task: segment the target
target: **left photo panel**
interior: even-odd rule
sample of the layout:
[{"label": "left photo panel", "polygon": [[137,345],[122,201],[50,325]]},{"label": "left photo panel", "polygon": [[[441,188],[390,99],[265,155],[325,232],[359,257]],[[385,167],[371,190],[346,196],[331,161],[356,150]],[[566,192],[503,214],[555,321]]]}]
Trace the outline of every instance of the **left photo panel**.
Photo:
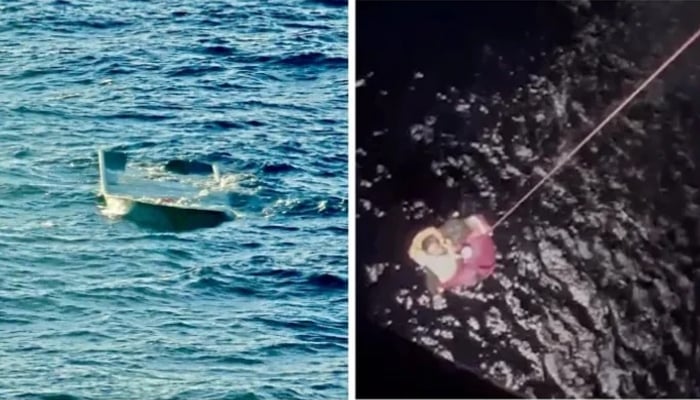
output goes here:
[{"label": "left photo panel", "polygon": [[80,0],[23,0],[0,4],[0,255],[0,399],[344,399],[348,393],[348,1],[144,1],[95,2]]}]

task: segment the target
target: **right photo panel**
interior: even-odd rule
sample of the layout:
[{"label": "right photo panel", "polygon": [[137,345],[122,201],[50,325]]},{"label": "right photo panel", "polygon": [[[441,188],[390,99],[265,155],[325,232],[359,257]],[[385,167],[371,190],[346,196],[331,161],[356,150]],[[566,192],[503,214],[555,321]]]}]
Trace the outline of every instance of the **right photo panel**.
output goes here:
[{"label": "right photo panel", "polygon": [[443,398],[447,397],[550,398],[700,397],[698,339],[700,278],[700,2],[593,2],[586,1],[446,2],[358,1],[356,9],[356,266],[356,393],[359,398]]}]

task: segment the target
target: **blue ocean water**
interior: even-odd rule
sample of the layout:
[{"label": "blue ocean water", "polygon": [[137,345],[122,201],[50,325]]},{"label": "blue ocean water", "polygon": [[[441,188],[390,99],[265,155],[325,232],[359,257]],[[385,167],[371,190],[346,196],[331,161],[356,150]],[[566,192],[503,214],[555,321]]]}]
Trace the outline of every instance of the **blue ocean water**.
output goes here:
[{"label": "blue ocean water", "polygon": [[[4,0],[0,6],[0,399],[323,399],[347,397],[347,7],[343,3],[283,0],[273,2],[176,0],[101,2],[84,0]],[[180,232],[159,231],[103,215],[97,198],[98,176],[96,151],[100,146],[125,151],[135,163],[160,164],[172,159],[187,158],[218,163],[229,184],[227,199],[239,218],[214,228]]]}]

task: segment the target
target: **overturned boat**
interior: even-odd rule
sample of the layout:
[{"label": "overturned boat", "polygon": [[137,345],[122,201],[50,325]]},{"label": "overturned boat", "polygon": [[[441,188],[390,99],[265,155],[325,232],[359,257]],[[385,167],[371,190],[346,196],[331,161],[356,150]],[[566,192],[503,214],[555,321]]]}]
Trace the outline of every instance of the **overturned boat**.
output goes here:
[{"label": "overturned boat", "polygon": [[[230,208],[216,204],[216,196],[212,195],[220,178],[218,168],[214,165],[198,161],[172,160],[161,168],[149,169],[127,168],[128,160],[125,152],[98,150],[100,184],[99,195],[104,203],[103,211],[106,215],[124,218],[143,226],[158,230],[177,231],[189,230],[217,226],[227,221],[234,219],[235,215]],[[195,181],[184,177],[205,175],[205,181]]]}]

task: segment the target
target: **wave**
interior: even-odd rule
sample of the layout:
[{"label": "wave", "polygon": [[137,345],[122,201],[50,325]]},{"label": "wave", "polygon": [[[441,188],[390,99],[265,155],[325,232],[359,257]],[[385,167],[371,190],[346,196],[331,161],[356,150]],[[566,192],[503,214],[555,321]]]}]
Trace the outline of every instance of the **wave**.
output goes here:
[{"label": "wave", "polygon": [[216,151],[211,153],[206,156],[206,160],[212,162],[226,162],[231,160],[233,156],[233,154],[229,152],[223,151]]},{"label": "wave", "polygon": [[[172,397],[169,397],[168,400],[184,400],[197,399],[212,398],[212,394],[210,391],[196,390],[191,389],[178,394]],[[233,393],[229,391],[225,393],[221,393],[217,399],[228,400],[258,400],[262,399],[252,392]]]},{"label": "wave", "polygon": [[329,273],[315,273],[307,275],[297,269],[284,269],[276,268],[272,269],[260,270],[252,272],[248,275],[265,278],[269,278],[277,283],[283,283],[287,285],[295,285],[288,288],[293,289],[299,289],[310,286],[315,288],[335,290],[346,290],[348,284],[347,280],[339,276]]},{"label": "wave", "polygon": [[329,56],[319,52],[305,52],[303,53],[283,56],[271,55],[253,55],[242,57],[240,61],[258,64],[270,64],[288,67],[310,67],[333,68],[347,68],[349,60],[345,57],[339,57]]},{"label": "wave", "polygon": [[42,77],[46,75],[60,74],[64,74],[70,70],[63,68],[45,68],[43,69],[28,69],[14,77],[14,79],[29,79],[33,78]]},{"label": "wave", "polygon": [[347,280],[341,277],[332,274],[325,273],[321,274],[313,275],[308,279],[308,282],[315,286],[326,289],[341,290],[346,290],[348,286]]},{"label": "wave", "polygon": [[202,277],[188,284],[189,288],[215,293],[227,293],[245,296],[257,296],[261,294],[261,292],[247,285],[241,284],[234,282],[235,278],[229,278],[226,280],[213,277]]},{"label": "wave", "polygon": [[132,25],[132,23],[127,21],[119,20],[109,20],[89,19],[84,20],[74,21],[68,21],[60,25],[64,27],[88,28],[90,29],[105,30],[110,29],[127,27]]},{"label": "wave", "polygon": [[212,121],[208,121],[203,124],[204,129],[217,130],[241,129],[245,127],[242,123],[238,122],[222,120],[216,120]]},{"label": "wave", "polygon": [[256,127],[265,126],[265,123],[257,120],[243,120],[239,121],[221,120],[213,120],[209,121],[205,121],[202,126],[206,129],[215,130],[243,129],[247,127]]},{"label": "wave", "polygon": [[243,365],[257,365],[264,364],[264,361],[259,358],[247,357],[243,356],[239,354],[231,354],[229,355],[225,355],[209,356],[199,357],[195,360],[200,361],[212,361],[218,363],[226,364]]},{"label": "wave", "polygon": [[62,119],[72,119],[77,117],[76,115],[72,115],[64,111],[59,110],[50,108],[44,106],[41,108],[36,108],[25,106],[20,106],[10,110],[19,114],[31,114],[39,116],[59,117]]},{"label": "wave", "polygon": [[346,57],[336,57],[328,56],[322,53],[314,52],[309,52],[307,53],[302,53],[282,58],[275,61],[278,64],[297,67],[300,66],[329,67],[347,67],[348,61]]},{"label": "wave", "polygon": [[161,121],[171,119],[176,117],[171,115],[153,114],[149,114],[131,111],[125,111],[112,114],[102,115],[98,118],[105,119],[125,120],[146,121]]},{"label": "wave", "polygon": [[336,235],[342,236],[346,236],[348,233],[348,228],[346,227],[328,226],[330,227],[323,228],[324,231],[332,233]]},{"label": "wave", "polygon": [[19,399],[30,400],[90,400],[86,397],[80,397],[69,394],[61,393],[28,393],[26,394],[22,394],[18,396]]},{"label": "wave", "polygon": [[246,122],[249,126],[258,127],[264,126],[267,125],[263,122],[258,120],[248,120],[250,121],[246,121]]},{"label": "wave", "polygon": [[347,200],[337,197],[322,198],[317,197],[300,200],[298,199],[279,199],[263,210],[263,214],[268,215],[309,216],[315,215],[332,216],[343,214],[347,212]]},{"label": "wave", "polygon": [[[105,299],[110,299],[116,302],[120,302],[125,305],[134,303],[140,303],[144,301],[167,301],[174,298],[178,295],[168,291],[159,286],[151,285],[152,279],[145,279],[140,282],[135,278],[130,280],[114,280],[108,284],[102,286],[81,288],[64,292],[71,296],[89,302],[101,301]],[[58,307],[64,312],[68,311],[66,305]]]},{"label": "wave", "polygon": [[307,0],[308,2],[333,7],[347,7],[348,5],[348,0]]},{"label": "wave", "polygon": [[290,172],[296,170],[296,168],[290,164],[284,163],[266,163],[262,168],[263,173],[273,174],[286,172]]},{"label": "wave", "polygon": [[218,56],[228,56],[233,55],[235,51],[232,47],[221,45],[215,45],[213,46],[206,46],[200,49],[200,52],[204,54]]},{"label": "wave", "polygon": [[7,316],[0,314],[0,324],[7,325],[29,325],[33,323],[33,319],[23,318],[19,318],[11,316]]},{"label": "wave", "polygon": [[179,67],[166,73],[168,77],[196,77],[206,75],[212,73],[226,71],[225,67],[217,65],[209,65],[207,66],[189,66]]},{"label": "wave", "polygon": [[[303,275],[300,271],[292,269],[273,269],[269,270],[254,271],[251,275],[258,276],[278,278],[297,278],[303,276]],[[267,257],[271,262],[272,258]],[[257,257],[266,257],[264,256],[254,256]]]},{"label": "wave", "polygon": [[[278,318],[263,317],[259,317],[256,319],[271,328],[279,328],[292,329],[296,331],[315,331],[319,326],[319,321],[306,318],[286,318],[282,319]],[[284,344],[287,345],[295,345],[293,344]]]},{"label": "wave", "polygon": [[48,185],[36,184],[10,184],[0,183],[0,193],[6,196],[19,197],[47,194],[52,187]]}]

